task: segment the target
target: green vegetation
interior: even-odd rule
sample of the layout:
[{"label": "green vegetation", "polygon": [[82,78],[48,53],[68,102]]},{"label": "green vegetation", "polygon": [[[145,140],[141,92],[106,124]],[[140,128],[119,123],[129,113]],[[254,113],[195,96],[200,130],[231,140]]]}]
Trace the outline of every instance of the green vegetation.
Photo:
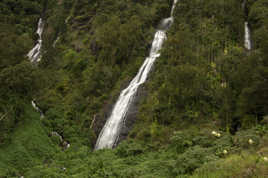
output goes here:
[{"label": "green vegetation", "polygon": [[44,128],[39,119],[39,114],[32,109],[30,105],[25,107],[26,112],[22,118],[23,122],[18,123],[15,130],[10,134],[12,138],[10,142],[0,146],[0,177],[5,176],[9,177],[22,175],[26,168],[34,166],[38,164],[41,164],[47,160],[51,159],[55,153],[60,151],[56,144],[52,142],[52,141],[48,136],[48,130]]},{"label": "green vegetation", "polygon": [[[256,129],[252,129],[242,133],[241,136],[232,136],[222,132],[222,137],[216,138],[206,131],[190,130],[177,132],[173,133],[168,145],[150,144],[144,142],[136,141],[131,139],[126,142],[121,143],[115,150],[102,150],[94,152],[85,146],[57,154],[53,162],[42,164],[29,169],[24,175],[27,177],[89,177],[152,177],[209,177],[255,177],[260,176],[266,177],[268,163],[264,161],[262,157],[256,151],[255,149],[264,148],[266,143],[266,150],[261,150],[262,153],[267,154],[267,143],[268,137],[267,132],[261,139]],[[253,138],[255,143],[251,145],[248,144],[247,137]],[[228,154],[224,154],[224,150],[227,150]],[[247,146],[242,149],[241,145]]]},{"label": "green vegetation", "polygon": [[[148,54],[155,30],[163,17],[169,17],[172,0],[49,0],[36,1],[32,0],[2,0],[0,6],[0,177],[84,177],[208,177],[265,177],[268,173],[268,162],[263,158],[268,156],[268,81],[268,20],[268,0],[248,0],[245,11],[241,5],[243,1],[223,0],[179,0],[174,15],[174,23],[167,33],[168,37],[147,82],[143,87],[146,94],[141,98],[137,120],[127,139],[114,150],[101,150],[93,152],[93,146],[97,137],[92,128],[95,115],[105,115],[106,107],[114,103],[120,92],[134,76]],[[34,46],[37,37],[35,33],[38,20],[41,16],[46,23],[43,37],[42,60],[39,64],[31,64],[26,57],[27,52]],[[243,46],[244,40],[244,20],[249,21],[254,49],[248,52]],[[60,147],[59,140],[49,136],[52,131],[56,131],[72,144],[67,151]],[[41,120],[39,114],[31,106],[31,99],[35,99],[46,117]],[[219,137],[212,136],[211,131],[221,132]]]},{"label": "green vegetation", "polygon": [[0,81],[1,85],[0,92],[0,133],[0,144],[7,142],[10,138],[9,136],[19,123],[23,122],[26,108],[29,104],[34,94],[37,93],[42,86],[42,72],[37,68],[29,63],[26,58],[27,51],[30,49],[34,42],[34,34],[41,8],[41,3],[36,3],[36,1],[16,1],[6,0],[0,2],[1,17],[0,20],[0,36],[1,40],[0,47]]}]

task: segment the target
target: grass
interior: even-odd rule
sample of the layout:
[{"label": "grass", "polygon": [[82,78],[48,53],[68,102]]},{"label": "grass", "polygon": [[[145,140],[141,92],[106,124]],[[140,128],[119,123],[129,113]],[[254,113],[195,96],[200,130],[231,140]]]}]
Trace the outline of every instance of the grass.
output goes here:
[{"label": "grass", "polygon": [[17,176],[22,175],[20,171],[24,171],[27,168],[32,167],[38,164],[40,164],[47,159],[51,159],[51,158],[58,150],[57,146],[52,143],[44,127],[42,126],[39,113],[35,112],[31,107],[25,109],[25,115],[22,122],[20,122],[15,130],[12,134],[11,139],[12,137],[11,143],[7,145],[2,145],[0,148],[0,177],[6,175],[13,176]]},{"label": "grass", "polygon": [[253,154],[248,152],[245,152],[241,154],[240,155],[236,154],[231,155],[224,159],[221,159],[215,162],[212,162],[207,164],[195,171],[194,175],[190,177],[192,178],[227,178],[231,177],[238,178],[251,177],[262,178],[267,177],[268,173],[268,162],[263,161],[261,157],[257,154]]}]

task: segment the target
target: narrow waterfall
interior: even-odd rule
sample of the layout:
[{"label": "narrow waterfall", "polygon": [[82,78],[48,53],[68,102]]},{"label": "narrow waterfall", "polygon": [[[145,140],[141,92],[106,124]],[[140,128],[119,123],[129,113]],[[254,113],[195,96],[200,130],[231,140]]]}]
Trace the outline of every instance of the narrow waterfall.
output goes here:
[{"label": "narrow waterfall", "polygon": [[[36,45],[34,47],[27,55],[31,62],[39,62],[41,59],[41,54],[42,40],[42,36],[44,28],[44,24],[42,19],[40,17],[38,24],[38,28],[36,32],[38,34],[39,38]],[[59,138],[61,143],[61,145],[64,149],[68,149],[70,147],[70,143],[66,141],[64,141],[62,136],[56,132],[52,131],[51,134],[51,136],[55,136]],[[42,111],[37,105],[34,99],[33,101],[32,99],[31,103],[34,109],[40,113],[40,115],[41,119],[45,117],[44,113]],[[54,48],[56,44],[59,39],[59,36],[54,43],[53,46]]]},{"label": "narrow waterfall", "polygon": [[32,50],[31,49],[27,55],[31,62],[39,62],[41,59],[41,55],[42,39],[42,35],[44,27],[44,24],[42,18],[40,18],[38,24],[38,28],[36,33],[38,34],[39,38],[37,42],[37,43]]},{"label": "narrow waterfall", "polygon": [[174,15],[174,12],[176,5],[178,1],[179,0],[174,0],[173,3],[173,5],[171,11],[171,17],[175,16]]},{"label": "narrow waterfall", "polygon": [[37,105],[34,99],[33,101],[32,99],[31,103],[34,109],[40,113],[41,118],[44,118],[44,115],[42,111]]},{"label": "narrow waterfall", "polygon": [[245,23],[245,38],[244,45],[247,50],[251,50],[252,46],[251,47],[251,42],[250,31],[249,26],[247,20]]},{"label": "narrow waterfall", "polygon": [[[247,20],[245,20],[244,25],[244,46],[247,50],[251,50],[252,49],[251,38],[249,25]],[[249,11],[247,5],[247,0],[244,0],[242,4],[242,9],[244,10],[245,18],[245,19],[249,19],[248,18]]]},{"label": "narrow waterfall", "polygon": [[56,45],[60,39],[60,37],[59,35],[53,43],[53,48],[57,47],[56,46]]},{"label": "narrow waterfall", "polygon": [[69,146],[71,146],[69,142],[65,141],[63,138],[58,132],[52,131],[50,134],[50,136],[54,136],[59,138],[61,145],[64,149],[67,149],[71,147]]},{"label": "narrow waterfall", "polygon": [[[64,149],[67,149],[71,146],[69,142],[64,140],[62,136],[58,133],[54,131],[53,130],[50,134],[50,136],[55,136],[59,138],[61,145]],[[34,99],[33,101],[32,99],[31,103],[34,109],[40,113],[40,117],[42,120],[45,116],[41,109],[38,107]]]},{"label": "narrow waterfall", "polygon": [[156,59],[160,56],[159,52],[166,38],[166,30],[169,28],[173,21],[173,15],[177,0],[174,0],[171,13],[171,17],[165,19],[160,23],[161,28],[156,31],[150,52],[150,56],[146,58],[138,73],[135,77],[130,83],[128,87],[121,92],[119,97],[116,103],[110,116],[104,126],[99,136],[95,146],[95,150],[107,148],[113,148],[117,142],[125,117],[138,89],[139,86],[145,82],[152,67]]}]

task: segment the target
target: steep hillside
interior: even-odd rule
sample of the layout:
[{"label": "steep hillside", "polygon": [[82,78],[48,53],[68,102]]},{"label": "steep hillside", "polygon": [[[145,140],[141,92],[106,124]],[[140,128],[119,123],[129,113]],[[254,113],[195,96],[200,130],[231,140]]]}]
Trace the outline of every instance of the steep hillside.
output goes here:
[{"label": "steep hillside", "polygon": [[[40,1],[28,0],[2,0],[0,4],[0,138],[0,177],[150,177],[266,177],[268,168],[268,54],[268,0],[204,0],[179,0],[174,11],[174,22],[167,32],[167,38],[146,83],[139,90],[130,115],[126,119],[126,127],[122,136],[125,140],[114,149],[93,150],[98,135],[120,93],[129,83],[136,74],[150,51],[152,41],[162,19],[170,16],[173,0],[44,0]],[[31,63],[26,55],[35,44],[39,36],[35,33],[39,17],[43,20],[45,25],[42,37],[41,59],[40,63]],[[45,117],[40,119],[40,115],[31,105],[32,100],[36,101],[37,105],[42,111]],[[245,33],[247,29],[252,48],[245,46]],[[54,133],[61,135],[64,141],[59,138]],[[65,147],[68,142],[71,147]]]}]

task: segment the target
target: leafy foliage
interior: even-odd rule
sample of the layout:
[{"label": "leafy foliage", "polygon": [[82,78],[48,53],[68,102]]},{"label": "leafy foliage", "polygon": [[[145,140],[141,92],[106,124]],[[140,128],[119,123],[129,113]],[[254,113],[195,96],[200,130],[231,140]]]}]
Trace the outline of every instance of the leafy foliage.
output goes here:
[{"label": "leafy foliage", "polygon": [[[170,16],[170,11],[173,1],[169,0],[48,0],[37,1],[31,0],[2,0],[0,4],[0,131],[0,177],[24,176],[29,177],[182,177],[241,177],[267,175],[267,165],[256,151],[262,154],[267,154],[267,124],[265,118],[268,114],[268,87],[267,83],[268,65],[267,0],[246,0],[246,10],[241,5],[243,0],[205,0],[179,0],[175,9],[174,23],[167,33],[168,38],[165,43],[148,81],[143,88],[147,94],[142,96],[142,100],[139,105],[138,118],[127,140],[113,150],[92,151],[96,136],[93,130],[98,115],[105,115],[110,105],[114,103],[120,92],[131,80],[148,54],[154,33],[161,19]],[[42,60],[38,65],[27,62],[26,55],[37,39],[36,26],[40,16],[45,22],[45,30],[43,35]],[[249,22],[253,44],[253,48],[250,52],[243,48],[245,20]],[[51,131],[55,131],[62,135],[64,139],[71,143],[71,147],[64,151],[58,147],[59,139],[48,136]],[[46,117],[40,121],[39,115],[29,106],[34,98]],[[222,134],[219,138],[212,136],[210,132],[217,129]],[[249,138],[253,140],[253,144],[248,143]]]}]

